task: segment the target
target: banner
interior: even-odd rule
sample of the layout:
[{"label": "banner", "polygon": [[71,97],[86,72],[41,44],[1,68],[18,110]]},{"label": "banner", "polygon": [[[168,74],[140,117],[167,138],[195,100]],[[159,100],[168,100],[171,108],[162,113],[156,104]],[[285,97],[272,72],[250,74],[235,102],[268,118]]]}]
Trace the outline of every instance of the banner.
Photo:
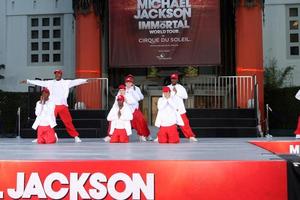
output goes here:
[{"label": "banner", "polygon": [[219,0],[109,0],[109,63],[110,67],[138,67],[157,66],[161,67],[168,66],[198,66],[221,65],[220,25],[220,6]]},{"label": "banner", "polygon": [[296,141],[298,140],[294,141],[252,141],[248,142],[250,143],[264,149],[269,151],[275,154],[299,154],[300,156],[300,141]]},{"label": "banner", "polygon": [[283,200],[287,199],[286,161],[133,161],[107,161],[0,161],[0,199],[70,199],[74,200],[79,199],[156,199],[160,200],[171,199],[226,200],[250,200],[257,199],[262,200],[266,199],[279,200]]}]

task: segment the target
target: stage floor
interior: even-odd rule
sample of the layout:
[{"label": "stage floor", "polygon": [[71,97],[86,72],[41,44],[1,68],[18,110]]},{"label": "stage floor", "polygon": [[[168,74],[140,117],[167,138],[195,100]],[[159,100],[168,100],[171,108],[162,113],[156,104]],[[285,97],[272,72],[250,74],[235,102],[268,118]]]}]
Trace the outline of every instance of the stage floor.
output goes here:
[{"label": "stage floor", "polygon": [[249,143],[247,141],[260,140],[265,141],[288,140],[296,140],[293,138],[284,138],[283,137],[270,139],[262,138],[200,138],[198,142],[191,143],[186,139],[181,139],[181,143],[177,144],[160,144],[153,142],[137,142],[136,140],[127,144],[113,144],[105,143],[102,138],[84,139],[82,143],[74,143],[74,139],[59,139],[58,143],[55,144],[43,145],[32,143],[32,139],[21,139],[1,138],[0,143],[0,160],[85,160],[240,160],[268,161],[266,160],[283,160],[270,152]]}]

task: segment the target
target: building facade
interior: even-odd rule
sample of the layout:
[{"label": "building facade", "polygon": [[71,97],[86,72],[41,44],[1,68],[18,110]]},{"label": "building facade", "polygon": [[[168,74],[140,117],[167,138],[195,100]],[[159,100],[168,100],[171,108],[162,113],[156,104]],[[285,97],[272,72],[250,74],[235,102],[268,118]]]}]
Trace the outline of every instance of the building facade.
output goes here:
[{"label": "building facade", "polygon": [[53,70],[58,68],[64,70],[64,76],[70,78],[75,77],[75,26],[72,5],[72,0],[35,0],[31,1],[17,0],[0,0],[0,65],[4,65],[5,69],[0,69],[0,73],[4,78],[0,80],[0,90],[7,91],[27,91],[27,87],[23,85],[18,84],[20,80],[27,79],[44,78],[52,78]]},{"label": "building facade", "polygon": [[270,60],[274,60],[277,62],[277,66],[282,69],[291,66],[294,68],[293,72],[292,77],[289,78],[285,84],[285,86],[300,86],[300,24],[299,26],[300,18],[300,0],[265,0],[264,19],[263,33],[264,55],[264,64],[267,68],[270,64]]}]

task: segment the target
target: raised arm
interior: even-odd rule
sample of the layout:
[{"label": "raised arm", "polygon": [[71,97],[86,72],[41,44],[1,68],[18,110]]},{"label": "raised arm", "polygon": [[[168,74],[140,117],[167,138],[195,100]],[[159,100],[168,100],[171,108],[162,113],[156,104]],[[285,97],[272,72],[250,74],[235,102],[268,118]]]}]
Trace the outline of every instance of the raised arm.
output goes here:
[{"label": "raised arm", "polygon": [[50,80],[43,81],[41,80],[28,80],[28,79],[25,81],[20,82],[23,83],[31,84],[43,87],[49,88],[49,86]]},{"label": "raised arm", "polygon": [[110,121],[116,120],[118,117],[116,110],[117,112],[115,104],[111,109],[107,117],[107,120]]},{"label": "raised arm", "polygon": [[188,97],[186,89],[182,86],[177,84],[176,88],[177,92],[176,95],[181,98],[183,99],[187,99]]},{"label": "raised arm", "polygon": [[87,83],[88,81],[88,79],[73,79],[75,80],[70,80],[68,86],[69,88],[83,84]]},{"label": "raised arm", "polygon": [[135,87],[135,91],[137,94],[139,98],[139,101],[144,99],[144,96],[141,92],[140,88],[136,86],[133,87]]},{"label": "raised arm", "polygon": [[39,100],[36,104],[35,111],[35,115],[38,116],[41,114],[43,106],[40,102]]},{"label": "raised arm", "polygon": [[157,106],[158,110],[161,110],[162,109],[166,106],[168,102],[166,98],[160,97],[158,101]]}]

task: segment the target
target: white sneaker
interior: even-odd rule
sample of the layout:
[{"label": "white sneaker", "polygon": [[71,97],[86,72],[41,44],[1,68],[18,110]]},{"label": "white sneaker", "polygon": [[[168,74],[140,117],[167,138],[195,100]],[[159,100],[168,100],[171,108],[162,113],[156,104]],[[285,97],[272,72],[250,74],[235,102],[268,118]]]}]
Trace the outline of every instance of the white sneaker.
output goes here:
[{"label": "white sneaker", "polygon": [[198,140],[194,137],[190,137],[189,140],[191,142],[197,142]]},{"label": "white sneaker", "polygon": [[295,138],[298,139],[300,139],[300,134],[296,134]]},{"label": "white sneaker", "polygon": [[37,143],[37,141],[39,140],[36,139],[32,140],[32,143]]},{"label": "white sneaker", "polygon": [[110,136],[105,136],[107,137],[103,138],[104,142],[108,142],[112,139],[111,138]]},{"label": "white sneaker", "polygon": [[147,141],[145,136],[139,136],[139,141],[142,142],[146,142]]},{"label": "white sneaker", "polygon": [[158,137],[154,139],[154,142],[158,142]]},{"label": "white sneaker", "polygon": [[56,132],[55,134],[56,142],[58,142],[58,137]]},{"label": "white sneaker", "polygon": [[153,141],[153,139],[150,135],[145,139],[148,141]]},{"label": "white sneaker", "polygon": [[77,136],[73,139],[75,139],[75,143],[81,143],[83,141]]}]

